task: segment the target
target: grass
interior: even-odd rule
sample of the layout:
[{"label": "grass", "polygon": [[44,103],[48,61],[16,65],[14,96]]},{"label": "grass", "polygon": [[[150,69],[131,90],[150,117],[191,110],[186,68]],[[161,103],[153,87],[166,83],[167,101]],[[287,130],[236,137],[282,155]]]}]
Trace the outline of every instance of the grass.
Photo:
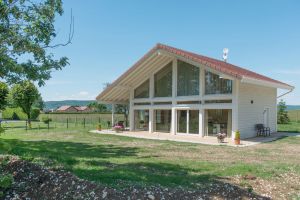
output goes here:
[{"label": "grass", "polygon": [[278,131],[283,132],[296,132],[300,133],[300,122],[292,121],[287,124],[278,124]]},{"label": "grass", "polygon": [[89,133],[86,129],[76,128],[71,128],[67,130],[64,128],[59,128],[47,130],[42,128],[25,131],[23,126],[18,128],[7,128],[6,133],[0,136],[0,154],[8,154],[17,155],[25,159],[45,165],[58,168],[63,168],[73,173],[82,178],[115,187],[126,187],[133,184],[144,185],[154,185],[158,184],[170,187],[199,187],[202,185],[213,181],[218,180],[222,177],[251,174],[263,178],[269,179],[279,174],[286,173],[292,171],[300,175],[300,162],[299,158],[300,148],[300,137],[288,137],[272,142],[244,148],[239,148],[224,146],[214,146],[175,142],[140,139],[110,135],[102,135],[93,133]]}]

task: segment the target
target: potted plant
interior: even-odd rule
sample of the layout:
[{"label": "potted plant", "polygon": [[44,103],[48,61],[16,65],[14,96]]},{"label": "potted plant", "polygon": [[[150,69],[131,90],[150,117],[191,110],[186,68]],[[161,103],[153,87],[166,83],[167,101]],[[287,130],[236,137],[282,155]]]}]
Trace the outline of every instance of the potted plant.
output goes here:
[{"label": "potted plant", "polygon": [[119,125],[115,125],[114,128],[114,129],[116,133],[120,133],[123,129],[123,127]]},{"label": "potted plant", "polygon": [[219,143],[223,143],[225,138],[226,138],[226,133],[220,133],[216,134],[216,135]]},{"label": "potted plant", "polygon": [[101,125],[102,124],[98,123],[97,128],[98,131],[101,131],[102,129]]},{"label": "potted plant", "polygon": [[235,139],[234,137],[235,145],[240,145],[240,132],[238,129],[235,133]]}]

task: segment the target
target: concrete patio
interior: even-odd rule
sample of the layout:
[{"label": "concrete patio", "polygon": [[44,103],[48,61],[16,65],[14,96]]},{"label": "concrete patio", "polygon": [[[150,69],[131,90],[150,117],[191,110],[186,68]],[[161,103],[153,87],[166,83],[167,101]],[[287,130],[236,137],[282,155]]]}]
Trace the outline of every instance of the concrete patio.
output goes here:
[{"label": "concrete patio", "polygon": [[180,142],[185,142],[202,144],[213,145],[223,145],[239,147],[245,147],[254,145],[262,143],[270,142],[286,136],[300,136],[300,133],[284,133],[282,132],[272,133],[271,136],[265,137],[257,137],[241,140],[241,144],[239,145],[235,145],[231,138],[226,138],[224,142],[219,144],[216,137],[207,136],[203,137],[199,137],[198,135],[182,135],[184,134],[173,135],[169,133],[165,133],[159,132],[150,133],[147,131],[139,131],[135,132],[125,131],[118,133],[112,130],[101,130],[103,131],[92,130],[91,133],[108,134],[122,136],[130,137],[147,139],[160,140],[164,140]]}]

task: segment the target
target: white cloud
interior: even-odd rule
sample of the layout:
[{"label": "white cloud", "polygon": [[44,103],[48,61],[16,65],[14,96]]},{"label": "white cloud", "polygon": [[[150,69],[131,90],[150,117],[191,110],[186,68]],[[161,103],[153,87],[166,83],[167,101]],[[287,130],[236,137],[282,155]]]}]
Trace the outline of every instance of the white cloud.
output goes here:
[{"label": "white cloud", "polygon": [[89,92],[85,91],[81,91],[77,94],[80,96],[88,96],[89,94]]}]

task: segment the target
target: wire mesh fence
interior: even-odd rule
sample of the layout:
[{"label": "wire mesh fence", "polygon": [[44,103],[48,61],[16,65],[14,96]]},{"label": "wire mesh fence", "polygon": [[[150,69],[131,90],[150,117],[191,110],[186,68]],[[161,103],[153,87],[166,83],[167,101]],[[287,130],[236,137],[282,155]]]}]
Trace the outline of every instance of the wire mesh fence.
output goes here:
[{"label": "wire mesh fence", "polygon": [[290,110],[289,112],[288,110],[288,115],[290,120],[296,122],[300,122],[300,110]]},{"label": "wire mesh fence", "polygon": [[[84,115],[80,114],[42,114],[37,121],[31,121],[30,125],[27,121],[7,121],[5,120],[0,123],[2,127],[7,130],[33,130],[31,131],[38,130],[59,130],[80,129],[85,129],[90,130],[97,129],[100,125],[102,129],[108,129],[112,127],[111,118],[111,114],[88,114]],[[114,118],[115,122],[124,121],[124,115],[120,114],[115,114]],[[42,119],[46,117],[52,120],[47,123]]]}]

